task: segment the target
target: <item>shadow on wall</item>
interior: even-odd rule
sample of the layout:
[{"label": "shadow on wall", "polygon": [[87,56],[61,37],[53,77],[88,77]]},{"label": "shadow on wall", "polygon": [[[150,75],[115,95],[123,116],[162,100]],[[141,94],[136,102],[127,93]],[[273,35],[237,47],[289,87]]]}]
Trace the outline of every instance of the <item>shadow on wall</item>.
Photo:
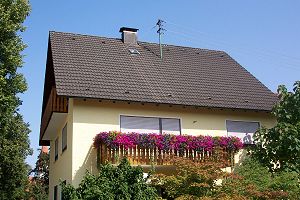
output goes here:
[{"label": "shadow on wall", "polygon": [[[92,174],[96,174],[95,175],[99,173],[99,171],[97,167],[97,150],[91,145],[88,152],[86,157],[83,163],[75,172],[75,174],[73,178],[73,185],[76,187],[78,187],[79,184],[83,178],[87,171],[88,171]],[[76,159],[76,158],[77,157],[73,158]]]}]

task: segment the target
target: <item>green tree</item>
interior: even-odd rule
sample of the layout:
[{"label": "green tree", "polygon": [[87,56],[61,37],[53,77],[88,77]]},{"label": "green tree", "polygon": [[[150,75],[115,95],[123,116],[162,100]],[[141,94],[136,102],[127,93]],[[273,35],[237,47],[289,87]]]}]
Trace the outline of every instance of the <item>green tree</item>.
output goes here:
[{"label": "green tree", "polygon": [[44,200],[48,199],[49,183],[49,153],[44,151],[43,152],[41,148],[40,151],[36,164],[35,168],[30,172],[35,174],[34,175],[31,181],[29,182],[28,187],[26,191],[26,199]]},{"label": "green tree", "polygon": [[78,199],[91,200],[97,199],[118,200],[129,200],[133,199],[146,200],[153,200],[157,198],[156,190],[152,187],[146,183],[146,181],[143,177],[143,171],[141,167],[131,167],[127,159],[123,159],[120,164],[116,167],[110,164],[102,165],[99,170],[101,172],[97,175],[94,175],[87,173],[77,189],[75,189],[72,185],[62,183],[62,188],[63,200],[74,200]]},{"label": "green tree", "polygon": [[48,193],[45,192],[46,188],[41,182],[33,180],[34,181],[29,183],[27,189],[26,187],[26,191],[25,198],[23,199],[38,200],[47,200],[48,198]]},{"label": "green tree", "polygon": [[27,89],[24,77],[17,70],[23,65],[21,52],[24,50],[25,46],[22,41],[19,33],[25,30],[22,24],[30,12],[30,7],[28,1],[24,0],[1,0],[0,3],[0,199],[18,199],[22,198],[24,194],[24,190],[28,180],[27,175],[27,168],[25,163],[25,159],[31,152],[28,135],[30,131],[27,124],[23,121],[22,117],[18,111],[18,107],[21,105],[21,101],[17,94],[22,93]]},{"label": "green tree", "polygon": [[49,165],[50,157],[48,152],[45,152],[41,150],[43,149],[39,149],[40,153],[39,153],[35,168],[31,171],[34,173],[34,178],[39,181],[48,188],[49,182]]},{"label": "green tree", "polygon": [[278,87],[278,92],[280,100],[274,107],[272,112],[277,119],[277,123],[274,127],[269,129],[265,128],[261,128],[258,132],[255,133],[254,138],[257,147],[253,149],[253,154],[260,162],[266,166],[268,166],[269,170],[273,172],[278,171],[282,171],[291,170],[296,171],[299,175],[300,171],[300,81],[296,81],[294,85],[293,92],[288,92],[286,87],[282,85]]}]

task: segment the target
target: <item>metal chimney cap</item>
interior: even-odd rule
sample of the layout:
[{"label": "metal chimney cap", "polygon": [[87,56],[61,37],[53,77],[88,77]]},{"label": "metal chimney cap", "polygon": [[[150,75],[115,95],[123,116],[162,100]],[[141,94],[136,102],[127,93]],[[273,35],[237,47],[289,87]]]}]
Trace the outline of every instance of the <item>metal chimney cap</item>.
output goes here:
[{"label": "metal chimney cap", "polygon": [[119,31],[120,32],[128,31],[131,32],[136,32],[140,29],[126,27],[121,27]]}]

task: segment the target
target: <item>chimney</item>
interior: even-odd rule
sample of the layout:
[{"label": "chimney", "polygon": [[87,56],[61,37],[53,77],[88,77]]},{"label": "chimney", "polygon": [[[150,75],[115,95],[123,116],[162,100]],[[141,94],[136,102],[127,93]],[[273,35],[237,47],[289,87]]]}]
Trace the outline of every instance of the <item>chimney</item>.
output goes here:
[{"label": "chimney", "polygon": [[119,32],[123,33],[122,34],[122,41],[126,44],[138,45],[137,44],[137,31],[140,29],[133,28],[124,27],[120,28]]}]

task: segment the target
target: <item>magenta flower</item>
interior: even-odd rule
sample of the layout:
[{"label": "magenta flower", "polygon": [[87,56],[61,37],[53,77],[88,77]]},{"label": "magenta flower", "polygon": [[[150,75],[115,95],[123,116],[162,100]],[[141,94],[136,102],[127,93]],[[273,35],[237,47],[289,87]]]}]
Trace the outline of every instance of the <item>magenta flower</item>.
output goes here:
[{"label": "magenta flower", "polygon": [[178,153],[182,153],[186,150],[194,150],[199,152],[206,151],[212,151],[216,148],[220,148],[235,152],[242,148],[243,148],[243,143],[239,138],[235,137],[229,137],[221,136],[223,137],[201,136],[203,135],[198,136],[182,135],[162,134],[150,133],[151,134],[141,133],[134,133],[136,132],[128,133],[123,133],[116,131],[112,131],[108,132],[102,132],[96,135],[94,139],[94,145],[97,149],[102,142],[111,148],[125,147],[125,149],[132,148],[138,146],[142,148],[146,148],[162,150],[166,151],[175,150],[180,152]]}]

